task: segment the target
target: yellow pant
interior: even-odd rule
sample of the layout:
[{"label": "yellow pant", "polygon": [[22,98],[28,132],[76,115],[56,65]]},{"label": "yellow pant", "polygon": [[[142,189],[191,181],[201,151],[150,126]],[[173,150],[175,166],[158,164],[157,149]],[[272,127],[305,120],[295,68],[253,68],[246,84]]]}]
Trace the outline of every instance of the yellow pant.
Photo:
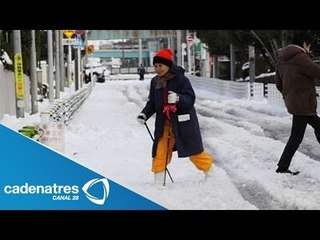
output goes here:
[{"label": "yellow pant", "polygon": [[[167,160],[167,165],[171,162],[172,156],[172,150],[175,143],[175,141],[173,133],[171,128],[170,127],[170,123],[171,122],[167,121],[165,123],[163,136],[159,139],[158,145],[157,147],[156,156],[152,161],[152,172],[160,172],[166,169],[166,162]],[[210,169],[212,165],[213,159],[210,155],[203,151],[200,153],[195,155],[189,156],[189,158],[192,162],[198,169],[203,171],[206,172]],[[170,137],[169,134],[169,130],[170,132]],[[169,145],[168,143],[169,140]]]}]

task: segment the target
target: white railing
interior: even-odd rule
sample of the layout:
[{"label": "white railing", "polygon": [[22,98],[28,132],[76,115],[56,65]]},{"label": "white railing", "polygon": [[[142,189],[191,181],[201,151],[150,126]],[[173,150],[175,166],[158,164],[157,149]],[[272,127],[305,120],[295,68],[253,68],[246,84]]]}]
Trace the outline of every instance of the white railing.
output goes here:
[{"label": "white railing", "polygon": [[[106,81],[111,80],[111,81],[114,80],[137,80],[139,79],[139,75],[137,74],[116,74],[114,75],[110,75],[105,78]],[[145,74],[144,77],[145,80],[150,79],[156,75],[154,74]]]},{"label": "white railing", "polygon": [[187,76],[190,80],[193,86],[202,89],[208,90],[214,93],[221,95],[237,98],[249,98],[250,96],[250,91],[249,84],[246,82],[233,82],[225,80],[217,79],[212,78],[198,77],[191,75],[187,75]]},{"label": "white railing", "polygon": [[[275,84],[270,83],[268,84],[254,82],[250,88],[250,82],[233,82],[228,80],[224,80],[212,78],[199,77],[192,75],[187,75],[191,82],[193,86],[199,89],[205,89],[217,94],[234,98],[244,98],[248,99],[261,100],[266,99],[270,105],[275,105],[285,107],[283,99],[281,94],[276,88]],[[320,98],[318,98],[318,107],[317,111],[320,112]],[[317,86],[316,89],[317,92],[320,96],[320,86]]]}]

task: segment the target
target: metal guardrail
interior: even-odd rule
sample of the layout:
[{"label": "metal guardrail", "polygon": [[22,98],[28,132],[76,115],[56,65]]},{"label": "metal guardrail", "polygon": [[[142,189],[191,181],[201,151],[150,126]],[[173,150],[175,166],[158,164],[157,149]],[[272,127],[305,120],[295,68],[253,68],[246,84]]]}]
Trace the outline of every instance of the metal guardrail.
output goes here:
[{"label": "metal guardrail", "polygon": [[49,121],[58,122],[63,122],[67,126],[72,119],[75,112],[79,110],[79,109],[82,105],[91,92],[92,90],[92,86],[91,84],[86,87],[79,90],[72,95],[66,98],[57,100],[50,106],[48,110],[44,111],[41,112],[41,115],[49,115]]}]

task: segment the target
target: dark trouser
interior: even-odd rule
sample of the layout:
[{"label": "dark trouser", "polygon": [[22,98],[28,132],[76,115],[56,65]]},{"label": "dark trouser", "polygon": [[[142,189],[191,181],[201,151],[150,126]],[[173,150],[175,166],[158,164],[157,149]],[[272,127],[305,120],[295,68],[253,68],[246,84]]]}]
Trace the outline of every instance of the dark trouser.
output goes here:
[{"label": "dark trouser", "polygon": [[299,116],[293,115],[292,125],[290,138],[289,139],[278,163],[279,168],[288,169],[290,165],[292,158],[294,155],[299,146],[303,139],[305,131],[307,124],[308,124],[314,128],[315,134],[318,141],[320,144],[320,120],[319,116],[316,115],[312,116]]}]

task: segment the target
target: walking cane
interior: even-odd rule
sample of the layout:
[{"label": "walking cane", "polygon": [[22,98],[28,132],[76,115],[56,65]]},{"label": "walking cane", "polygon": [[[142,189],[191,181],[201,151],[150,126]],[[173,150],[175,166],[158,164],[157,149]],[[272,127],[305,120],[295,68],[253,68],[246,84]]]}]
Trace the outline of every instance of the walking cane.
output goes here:
[{"label": "walking cane", "polygon": [[[165,173],[167,173],[168,173],[169,176],[172,182],[173,183],[174,183],[173,179],[167,167],[168,157],[169,140],[169,137],[168,140],[167,149],[166,164]],[[144,126],[145,125],[150,136],[153,142],[154,142],[154,139],[146,122],[144,122]],[[165,187],[166,176],[167,175],[165,174],[164,179],[164,184],[163,184]],[[168,137],[170,136],[170,132],[169,130],[169,135]]]},{"label": "walking cane", "polygon": [[[171,125],[169,128],[167,143],[167,147],[166,160],[165,166],[167,166],[169,157],[169,148],[170,144],[169,143],[171,135],[170,137],[170,135]],[[165,171],[163,186],[165,186],[166,180],[166,173]],[[168,173],[171,179],[171,177],[169,171],[168,172]],[[166,169],[167,171],[167,168]]]}]

